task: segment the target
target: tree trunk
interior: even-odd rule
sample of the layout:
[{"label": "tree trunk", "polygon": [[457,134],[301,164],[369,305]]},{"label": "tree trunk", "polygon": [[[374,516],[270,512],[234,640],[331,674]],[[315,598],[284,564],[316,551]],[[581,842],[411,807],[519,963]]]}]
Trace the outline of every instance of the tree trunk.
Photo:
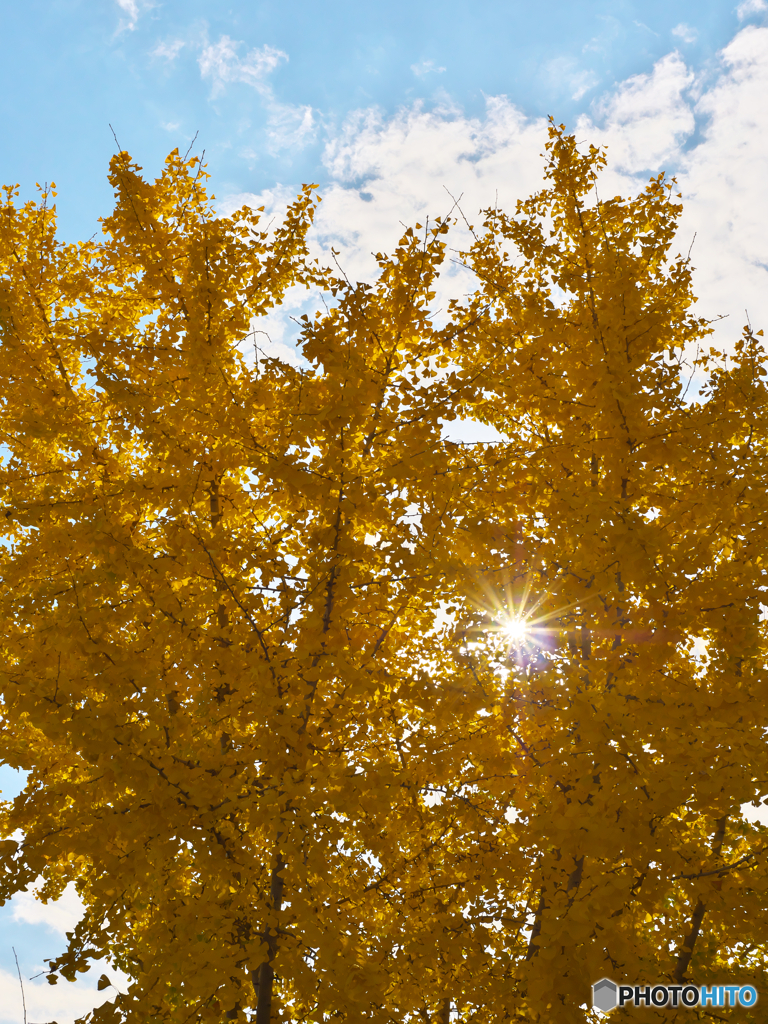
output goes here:
[{"label": "tree trunk", "polygon": [[679,955],[673,975],[674,979],[678,984],[682,983],[691,959],[696,941],[699,933],[706,909],[705,904],[699,899],[691,918],[691,927]]},{"label": "tree trunk", "polygon": [[538,905],[535,914],[534,923],[531,932],[525,960],[529,960],[538,953],[538,946],[536,942],[540,934],[542,926],[542,918],[546,905],[544,895],[544,886],[540,891]]},{"label": "tree trunk", "polygon": [[[258,969],[252,972],[252,981],[257,994],[256,1024],[271,1024],[271,1012],[274,971],[272,965],[277,949],[277,933],[267,928],[265,935],[268,948],[268,959],[260,965]],[[272,872],[270,890],[270,895],[272,907],[276,912],[282,909],[283,883],[282,871],[285,864],[278,852],[276,865]]]},{"label": "tree trunk", "polygon": [[[679,954],[673,974],[673,978],[677,983],[681,984],[690,963],[706,910],[706,905],[699,899],[692,914],[690,931],[685,939]],[[717,827],[713,843],[713,851],[716,858],[720,857],[725,835],[727,820],[727,814],[717,820]]]}]

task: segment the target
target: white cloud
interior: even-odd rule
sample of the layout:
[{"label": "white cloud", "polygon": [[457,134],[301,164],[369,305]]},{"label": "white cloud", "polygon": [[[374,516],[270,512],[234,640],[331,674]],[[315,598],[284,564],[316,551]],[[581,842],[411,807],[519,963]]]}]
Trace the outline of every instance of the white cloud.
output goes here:
[{"label": "white cloud", "polygon": [[592,71],[582,71],[572,76],[571,81],[571,99],[576,100],[581,99],[584,95],[598,84],[598,78]]},{"label": "white cloud", "polygon": [[768,10],[768,3],[764,0],[744,0],[737,6],[736,10],[739,20],[743,20],[749,17],[763,12]]},{"label": "white cloud", "polygon": [[[27,980],[32,970],[23,965],[22,970],[27,1019],[34,1022],[55,1021],[59,1024],[72,1024],[95,1007],[114,997],[115,993],[109,989],[99,992],[96,987],[96,979],[100,971],[92,970],[93,980],[88,976],[89,985],[80,977],[74,984],[61,980],[55,986],[51,986],[43,979],[33,981]],[[23,1019],[21,994],[18,976],[8,971],[0,969],[0,1024],[16,1024]],[[36,974],[45,969],[41,963],[32,968]]]},{"label": "white cloud", "polygon": [[[479,209],[498,203],[512,209],[517,198],[539,187],[546,128],[544,120],[530,121],[504,97],[488,99],[485,118],[468,118],[448,106],[427,112],[419,104],[388,119],[376,110],[357,111],[326,144],[323,158],[332,182],[322,190],[322,200],[311,234],[312,249],[327,263],[332,263],[331,247],[340,251],[340,267],[351,280],[370,280],[377,271],[373,251],[393,251],[405,226],[450,213],[457,198],[469,217],[480,227]],[[319,297],[299,287],[290,291],[281,307],[253,327],[268,332],[271,353],[285,358],[285,348],[292,350],[299,329],[293,318],[321,309]],[[244,204],[257,208],[264,205],[263,223],[281,217],[296,191],[283,186],[257,195],[234,195],[218,205],[225,215]],[[448,256],[435,306],[447,306],[448,296],[469,291],[474,286],[468,273]],[[451,235],[451,246],[457,248],[470,240],[461,216]],[[263,334],[256,343],[264,349]]]},{"label": "white cloud", "polygon": [[[245,353],[249,358],[260,359],[278,359],[293,366],[308,365],[301,355],[297,352],[295,347],[277,339],[275,335],[295,334],[298,328],[290,322],[290,317],[284,310],[269,316],[271,317],[253,321],[250,339],[253,345],[253,353]],[[293,311],[292,315],[297,318],[304,305],[300,298],[298,302],[288,295],[286,305]],[[306,294],[304,288],[301,293]]]},{"label": "white cloud", "polygon": [[212,97],[220,95],[228,83],[244,83],[254,88],[260,95],[268,116],[267,130],[268,150],[274,153],[293,148],[300,148],[310,142],[315,133],[315,116],[311,106],[281,103],[275,96],[269,77],[282,62],[289,59],[286,53],[268,45],[252,49],[242,59],[238,52],[242,44],[223,34],[218,42],[205,46],[198,60],[202,77],[212,80]]},{"label": "white cloud", "polygon": [[243,44],[235,41],[227,36],[222,36],[217,43],[205,46],[198,60],[202,77],[213,79],[214,96],[221,91],[227,82],[244,82],[263,94],[271,92],[267,79],[282,60],[288,60],[288,54],[272,46],[265,45],[251,50],[243,57],[238,56],[238,51]]},{"label": "white cloud", "polygon": [[653,30],[646,24],[638,20],[634,20],[633,23],[636,27],[640,28],[648,32],[652,35],[658,37],[659,33]]},{"label": "white cloud", "polygon": [[[541,184],[541,153],[546,133],[544,121],[530,121],[504,97],[487,99],[485,118],[469,118],[448,106],[427,112],[418,104],[387,119],[374,109],[354,113],[325,147],[324,162],[334,183],[324,190],[324,201],[317,216],[315,237],[327,252],[331,245],[344,251],[345,268],[351,277],[365,279],[376,270],[371,251],[394,248],[404,225],[451,212],[454,197],[461,197],[461,207],[479,226],[478,209],[498,203],[512,209],[517,198]],[[453,233],[451,246],[457,246],[464,230],[462,226]],[[447,277],[459,276],[459,269],[448,263]]]},{"label": "white cloud", "polygon": [[34,897],[34,888],[30,887],[25,891],[17,894],[11,901],[12,917],[14,921],[43,926],[50,930],[64,935],[68,931],[72,931],[83,914],[83,905],[73,885],[69,884],[58,900],[44,903]]},{"label": "white cloud", "polygon": [[[488,443],[495,443],[502,440],[509,440],[508,436],[501,433],[492,426],[470,419],[457,419],[452,421],[441,421],[443,437],[448,440],[465,444]],[[508,817],[507,820],[514,820]]]},{"label": "white cloud", "polygon": [[[740,332],[747,308],[754,327],[768,327],[768,196],[765,187],[765,168],[768,163],[768,29],[747,26],[720,53],[714,73],[698,81],[676,51],[658,62],[651,73],[628,79],[593,107],[592,116],[578,119],[578,137],[608,145],[609,180],[617,192],[639,186],[645,173],[665,170],[676,175],[685,205],[679,233],[679,249],[686,251],[696,234],[692,257],[696,270],[693,287],[700,298],[698,312],[708,317],[727,315],[729,319],[718,326],[716,338],[729,345]],[[698,143],[690,144],[698,127]]]},{"label": "white cloud", "polygon": [[759,824],[764,826],[768,826],[768,806],[762,805],[755,807],[750,803],[746,803],[741,806],[742,817],[746,820],[754,824]]},{"label": "white cloud", "polygon": [[[694,234],[694,288],[700,299],[697,309],[704,316],[730,315],[718,325],[714,340],[728,346],[739,336],[746,306],[755,329],[768,327],[768,192],[764,183],[768,160],[768,29],[750,26],[739,31],[704,77],[697,79],[677,51],[664,56],[649,73],[628,78],[592,106],[591,116],[580,117],[575,127],[578,140],[607,145],[609,167],[599,186],[602,195],[633,194],[643,187],[649,174],[663,170],[676,175],[685,205],[676,249],[687,252]],[[329,179],[312,233],[313,245],[328,260],[331,246],[340,251],[341,264],[352,280],[370,280],[377,271],[371,252],[394,250],[404,224],[425,223],[425,218],[449,213],[455,195],[471,223],[481,226],[478,210],[495,204],[512,211],[516,201],[541,187],[546,123],[528,118],[505,97],[488,98],[484,117],[470,117],[448,104],[429,110],[417,103],[388,118],[375,109],[359,110],[327,136],[323,159]],[[289,317],[309,309],[306,293],[298,293],[266,327],[273,342],[290,347],[298,331]],[[444,306],[448,296],[471,290],[472,278],[452,261],[447,259],[436,303]],[[287,202],[291,188],[247,199],[274,211]],[[469,236],[461,219],[448,238],[452,250],[462,248]]]},{"label": "white cloud", "polygon": [[689,237],[698,232],[692,258],[699,271],[695,279],[703,312],[729,314],[728,334],[738,334],[747,308],[755,329],[768,327],[768,198],[765,169],[768,164],[768,106],[764,100],[768,92],[768,29],[749,26],[738,33],[721,55],[722,71],[710,88],[703,92],[696,106],[697,115],[706,119],[701,142],[688,153],[680,154],[680,171],[678,175],[685,202],[682,230]]},{"label": "white cloud", "polygon": [[[83,906],[72,884],[68,885],[59,899],[45,904],[34,898],[34,888],[43,880],[39,879],[25,891],[17,894],[9,901],[10,921],[39,927],[39,960],[33,963],[26,962],[22,953],[19,957],[26,1001],[27,1019],[31,1021],[56,1021],[60,1024],[74,1024],[75,1020],[114,996],[114,991],[107,989],[100,992],[96,988],[99,975],[105,972],[113,984],[123,991],[131,982],[122,972],[113,969],[104,961],[96,961],[86,975],[78,975],[77,981],[72,984],[62,979],[53,987],[43,978],[36,977],[47,970],[42,959],[62,953],[64,933],[73,930],[82,915]],[[0,967],[0,1024],[16,1024],[22,1019],[21,996],[18,975]],[[58,937],[46,941],[46,932]]]},{"label": "white cloud", "polygon": [[314,139],[316,126],[314,113],[312,107],[304,105],[283,104],[273,100],[268,106],[267,147],[270,152],[275,153],[293,148],[301,148]]},{"label": "white cloud", "polygon": [[694,77],[678,53],[674,52],[659,60],[650,73],[633,76],[623,82],[612,92],[594,104],[592,117],[584,115],[577,120],[578,137],[609,146],[609,161],[613,169],[635,174],[643,170],[656,171],[679,158],[681,144],[695,131],[695,115],[686,94],[694,82]]},{"label": "white cloud", "polygon": [[231,194],[219,201],[216,208],[222,216],[230,216],[246,205],[254,210],[264,206],[264,211],[261,215],[263,226],[268,226],[277,221],[284,216],[288,206],[296,197],[296,190],[288,186],[277,185],[272,189],[267,189],[258,194],[250,193],[239,193]]},{"label": "white cloud", "polygon": [[560,57],[550,60],[544,67],[544,75],[550,86],[559,91],[564,91],[574,100],[579,100],[590,90],[598,84],[598,79],[594,72],[590,70],[580,69],[572,59],[564,57]]},{"label": "white cloud", "polygon": [[181,38],[168,41],[158,43],[151,52],[151,56],[173,62],[186,44]]},{"label": "white cloud", "polygon": [[685,23],[681,23],[671,30],[673,35],[685,43],[694,43],[698,37],[697,31],[693,28]]},{"label": "white cloud", "polygon": [[262,93],[271,93],[267,78],[283,60],[288,61],[288,55],[282,51],[268,45],[250,50],[243,59],[238,56],[238,51],[242,44],[233,40],[227,35],[223,35],[218,42],[204,47],[199,62],[202,78],[212,78],[214,95],[220,93],[227,82],[243,82],[255,88]]},{"label": "white cloud", "polygon": [[[240,350],[248,362],[265,357],[278,358],[292,365],[300,365],[303,361],[296,351],[294,342],[299,329],[295,321],[305,312],[313,315],[318,309],[320,299],[316,292],[308,292],[305,287],[295,286],[288,289],[280,306],[264,317],[254,319],[251,323],[251,332],[241,345]],[[290,187],[278,185],[259,194],[241,193],[228,196],[217,204],[217,211],[224,216],[231,216],[245,205],[256,210],[263,207],[259,228],[269,232],[282,223],[288,207],[296,198],[296,190]]]},{"label": "white cloud", "polygon": [[131,31],[135,29],[139,16],[143,10],[151,9],[154,5],[153,0],[114,0],[125,16],[121,18],[116,33],[117,35],[126,30]]},{"label": "white cloud", "polygon": [[118,6],[125,12],[128,17],[128,22],[123,26],[130,29],[134,28],[139,15],[138,5],[136,0],[116,0]]},{"label": "white cloud", "polygon": [[439,74],[444,73],[447,69],[442,66],[437,66],[433,60],[427,60],[411,65],[411,71],[418,77],[423,77],[431,73]]}]

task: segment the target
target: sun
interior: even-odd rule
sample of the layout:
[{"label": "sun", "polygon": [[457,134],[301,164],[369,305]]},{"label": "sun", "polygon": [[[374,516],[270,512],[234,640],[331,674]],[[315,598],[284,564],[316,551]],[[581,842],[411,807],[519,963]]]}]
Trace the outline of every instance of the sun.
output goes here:
[{"label": "sun", "polygon": [[519,616],[514,616],[508,618],[501,626],[500,632],[511,645],[521,644],[526,641],[528,634],[528,623],[525,617]]},{"label": "sun", "polygon": [[509,583],[501,586],[480,583],[485,596],[473,599],[477,608],[485,614],[486,622],[478,627],[476,631],[485,634],[489,640],[505,649],[507,659],[525,657],[536,650],[549,649],[556,646],[556,635],[561,629],[560,619],[564,615],[584,602],[565,603],[548,609],[544,606],[551,602],[558,588],[556,581],[552,582],[536,596],[531,593],[533,586],[533,576],[528,572],[523,582],[514,588]]}]

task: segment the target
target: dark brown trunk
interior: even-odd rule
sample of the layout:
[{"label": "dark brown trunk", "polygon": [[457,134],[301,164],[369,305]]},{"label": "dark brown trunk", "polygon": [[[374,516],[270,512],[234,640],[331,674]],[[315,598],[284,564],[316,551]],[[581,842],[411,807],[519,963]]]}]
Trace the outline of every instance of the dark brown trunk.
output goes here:
[{"label": "dark brown trunk", "polygon": [[540,896],[530,937],[526,956],[526,960],[529,960],[538,953],[539,948],[536,942],[541,932],[542,924],[542,917],[546,906],[544,895],[544,887],[540,892]]},{"label": "dark brown trunk", "polygon": [[[271,1024],[273,981],[274,983],[274,971],[272,965],[277,949],[277,933],[268,928],[265,934],[268,950],[268,959],[260,965],[258,969],[252,972],[252,982],[257,993],[256,1024]],[[282,909],[283,883],[282,871],[285,865],[278,852],[276,865],[272,872],[270,890],[270,898],[272,907],[276,912]]]},{"label": "dark brown trunk", "polygon": [[270,962],[265,962],[260,965],[258,972],[254,972],[257,976],[255,987],[257,988],[258,996],[256,1018],[256,1024],[270,1024],[271,1014],[272,991],[274,975]]},{"label": "dark brown trunk", "polygon": [[673,975],[674,979],[678,984],[682,984],[686,972],[688,968],[699,933],[706,909],[705,905],[699,899],[694,910],[691,921],[691,928],[686,938],[679,954]]},{"label": "dark brown trunk", "polygon": [[450,1020],[451,1000],[447,996],[442,1002],[438,1014],[438,1024],[449,1024]]},{"label": "dark brown trunk", "polygon": [[[682,984],[690,962],[706,911],[706,905],[699,899],[694,909],[691,920],[691,926],[679,954],[673,974],[673,978],[677,983]],[[725,836],[727,821],[727,814],[717,820],[717,826],[713,842],[713,852],[716,858],[720,857]]]}]

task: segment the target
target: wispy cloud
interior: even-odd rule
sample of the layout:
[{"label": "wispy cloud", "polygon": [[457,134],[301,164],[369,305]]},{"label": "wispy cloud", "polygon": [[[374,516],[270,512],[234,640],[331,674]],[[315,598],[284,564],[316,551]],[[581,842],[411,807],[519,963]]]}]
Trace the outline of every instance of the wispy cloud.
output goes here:
[{"label": "wispy cloud", "polygon": [[657,37],[659,36],[659,33],[650,28],[647,24],[638,20],[634,20],[633,23],[635,26],[644,30]]},{"label": "wispy cloud", "polygon": [[590,70],[580,69],[571,58],[559,57],[551,60],[545,65],[544,70],[549,83],[557,90],[567,91],[573,100],[579,100],[590,90],[598,84],[598,79],[594,72]]},{"label": "wispy cloud", "polygon": [[425,60],[411,65],[411,71],[418,77],[423,77],[432,73],[439,74],[444,73],[447,69],[442,66],[437,66],[433,60]]},{"label": "wispy cloud", "polygon": [[150,55],[157,58],[165,59],[166,61],[173,62],[177,57],[186,44],[182,39],[175,39],[159,43],[150,51]]},{"label": "wispy cloud", "polygon": [[137,22],[142,11],[152,8],[154,4],[153,0],[115,0],[116,4],[125,15],[121,19],[117,29],[117,34],[127,30],[130,31],[134,30]]},{"label": "wispy cloud", "polygon": [[744,0],[736,7],[736,12],[739,20],[743,20],[750,16],[764,12],[768,9],[768,3],[764,0]]},{"label": "wispy cloud", "polygon": [[591,71],[583,71],[573,75],[570,82],[571,94],[572,100],[578,100],[598,84],[598,77]]},{"label": "wispy cloud", "polygon": [[312,107],[308,106],[277,103],[273,103],[269,109],[268,128],[269,147],[272,152],[282,151],[295,147],[302,147],[314,138],[315,132],[315,119]]},{"label": "wispy cloud", "polygon": [[672,35],[678,38],[685,43],[694,43],[698,37],[697,31],[685,23],[681,23],[672,29]]},{"label": "wispy cloud", "polygon": [[213,95],[219,94],[229,82],[242,82],[255,88],[261,93],[272,92],[267,79],[280,63],[289,59],[286,53],[268,45],[250,50],[243,59],[237,53],[242,43],[232,40],[228,35],[223,35],[218,42],[204,47],[199,62],[202,77],[213,79]]},{"label": "wispy cloud", "polygon": [[270,151],[275,152],[304,145],[314,136],[315,122],[313,107],[306,105],[285,104],[277,99],[269,77],[281,63],[289,59],[285,52],[268,45],[252,49],[243,57],[238,54],[243,44],[224,34],[218,42],[205,46],[198,61],[202,78],[212,80],[212,96],[216,97],[223,92],[228,83],[242,83],[253,87],[260,95],[268,115],[267,131]]}]

